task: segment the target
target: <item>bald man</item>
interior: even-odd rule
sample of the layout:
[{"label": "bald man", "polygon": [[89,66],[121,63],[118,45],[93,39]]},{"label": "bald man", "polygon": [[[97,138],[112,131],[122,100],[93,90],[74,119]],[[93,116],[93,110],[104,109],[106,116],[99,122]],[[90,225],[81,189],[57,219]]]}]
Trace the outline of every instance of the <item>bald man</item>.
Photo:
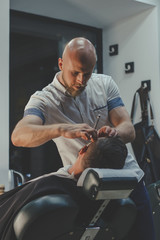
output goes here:
[{"label": "bald man", "polygon": [[[17,125],[12,134],[12,141],[15,146],[32,147],[38,146],[50,140],[58,137],[73,138],[81,138],[84,140],[90,140],[94,141],[97,137],[97,132],[93,127],[96,115],[101,111],[104,116],[99,126],[104,128],[99,130],[98,135],[103,136],[113,136],[118,134],[123,139],[125,143],[132,141],[135,137],[135,133],[128,114],[124,107],[124,105],[120,99],[117,87],[110,77],[106,79],[102,76],[97,77],[90,81],[91,77],[96,61],[96,52],[94,47],[89,40],[82,38],[75,38],[67,44],[64,50],[62,58],[57,59],[60,71],[55,77],[53,83],[45,88],[42,93],[38,92],[32,97],[25,109],[25,116]],[[104,100],[96,104],[92,100],[88,103],[88,96],[86,96],[85,91],[86,87],[91,87],[96,88],[95,84],[99,84],[100,86],[97,85],[97,90],[101,91],[100,95]],[[108,94],[109,100],[115,98],[119,102],[114,104],[111,100],[111,110],[106,106],[107,98],[104,106],[105,95]],[[84,109],[78,109],[81,100],[80,97],[86,98],[82,104]],[[68,105],[72,105],[73,112],[69,111],[67,112]],[[52,121],[46,114],[48,115],[48,110],[50,115],[52,115]],[[54,111],[56,107],[61,113],[56,116],[58,110]],[[106,120],[108,119],[107,114],[109,109],[109,116],[110,122]],[[98,98],[99,97],[98,93],[92,97]],[[86,109],[89,113],[89,117],[85,114]],[[107,92],[103,92],[107,86],[108,87]],[[101,81],[106,81],[105,86]],[[80,114],[75,119],[75,115]],[[90,82],[90,86],[86,85]],[[104,87],[103,91],[100,90]],[[63,113],[66,117],[62,116]],[[88,94],[92,94],[90,91]]]},{"label": "bald man", "polygon": [[[84,38],[74,38],[65,47],[62,58],[57,59],[60,71],[54,77],[53,82],[40,91],[33,94],[25,108],[23,119],[18,122],[12,134],[12,141],[15,146],[28,147],[33,147],[41,145],[52,139],[56,144],[64,166],[74,164],[76,160],[78,151],[90,141],[94,142],[100,137],[111,137],[118,136],[126,143],[133,141],[135,137],[135,132],[128,113],[126,110],[117,86],[111,77],[103,74],[98,74],[92,73],[96,63],[96,52],[92,43],[88,40]],[[135,235],[132,233],[128,238],[129,240],[133,239],[149,240],[154,239],[153,232],[153,225],[151,219],[151,213],[146,191],[143,182],[143,172],[139,167],[135,159],[128,152],[124,168],[129,168],[136,172],[139,178],[139,184],[137,189],[133,191],[132,198],[136,204],[139,212],[139,216],[134,230]],[[97,126],[98,131],[94,128],[96,119],[100,114],[100,120]]]}]

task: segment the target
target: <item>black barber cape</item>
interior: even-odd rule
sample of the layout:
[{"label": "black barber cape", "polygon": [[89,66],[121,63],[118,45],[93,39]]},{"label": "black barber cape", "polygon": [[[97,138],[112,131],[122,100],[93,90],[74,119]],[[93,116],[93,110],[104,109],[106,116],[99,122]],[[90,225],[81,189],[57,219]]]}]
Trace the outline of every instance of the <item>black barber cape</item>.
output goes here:
[{"label": "black barber cape", "polygon": [[14,234],[13,225],[13,221],[16,215],[21,208],[26,204],[32,200],[41,196],[43,196],[49,194],[58,194],[56,193],[70,194],[76,200],[78,196],[76,182],[70,179],[63,178],[55,176],[48,176],[32,182],[28,182],[7,192],[0,196],[0,240],[14,240],[16,239]]},{"label": "black barber cape", "polygon": [[27,182],[21,186],[15,188],[7,192],[0,196],[0,240],[16,240],[13,228],[13,222],[15,217],[21,208],[25,205],[32,200],[44,195],[53,194],[58,194],[60,193],[65,194],[69,194],[72,198],[78,205],[79,211],[77,218],[77,222],[82,224],[82,219],[84,224],[92,219],[95,212],[99,207],[102,201],[93,201],[88,199],[84,194],[81,188],[78,188],[75,181],[71,179],[64,178],[53,175],[44,177],[32,182]]}]

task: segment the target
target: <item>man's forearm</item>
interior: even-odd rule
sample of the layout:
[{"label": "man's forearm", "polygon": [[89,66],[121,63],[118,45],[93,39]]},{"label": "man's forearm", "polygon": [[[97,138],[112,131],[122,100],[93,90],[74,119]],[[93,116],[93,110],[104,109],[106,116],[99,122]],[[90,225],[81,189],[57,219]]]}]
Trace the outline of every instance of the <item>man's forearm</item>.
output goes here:
[{"label": "man's forearm", "polygon": [[97,139],[97,131],[93,128],[91,127],[87,124],[81,123],[83,124],[64,124],[66,123],[46,125],[41,125],[41,122],[35,123],[34,121],[30,122],[29,123],[26,119],[21,120],[17,125],[14,130],[11,137],[12,142],[15,146],[24,147],[34,147],[39,146],[43,144],[52,139],[62,136],[66,138],[81,138],[85,140],[91,140],[93,141]]},{"label": "man's forearm", "polygon": [[128,122],[124,122],[120,124],[116,127],[116,131],[117,130],[119,136],[120,136],[124,143],[128,143],[133,141],[135,138],[135,131],[133,126],[132,123]]},{"label": "man's forearm", "polygon": [[39,146],[45,143],[53,138],[59,137],[60,135],[60,126],[59,124],[51,125],[41,125],[27,124],[29,125],[21,126],[17,127],[13,132],[11,138],[12,142],[15,146],[24,147],[34,147]]}]

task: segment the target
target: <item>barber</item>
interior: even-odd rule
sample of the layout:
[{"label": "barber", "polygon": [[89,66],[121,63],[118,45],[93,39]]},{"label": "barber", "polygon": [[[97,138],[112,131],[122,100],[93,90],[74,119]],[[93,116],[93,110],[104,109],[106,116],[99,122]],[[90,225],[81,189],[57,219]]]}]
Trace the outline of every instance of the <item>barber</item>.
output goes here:
[{"label": "barber", "polygon": [[[42,91],[38,91],[32,95],[28,103],[25,108],[23,119],[19,121],[14,130],[11,138],[14,145],[24,147],[33,147],[41,145],[50,140],[53,139],[56,144],[64,166],[73,164],[76,160],[78,151],[90,140],[94,141],[99,137],[113,137],[119,135],[125,144],[134,140],[135,136],[134,128],[119,93],[118,87],[110,76],[92,73],[96,63],[96,52],[94,47],[90,41],[84,38],[74,38],[65,47],[62,57],[58,59],[58,63],[60,71],[55,76],[52,83],[45,87]],[[137,206],[138,212],[138,216],[134,230],[134,237],[132,233],[128,238],[130,240],[134,239],[138,240],[154,240],[154,236],[152,218],[147,193],[142,180],[144,173],[139,167],[135,159],[129,153],[124,168],[129,168],[137,173],[139,180],[139,186],[133,193],[132,199]],[[98,131],[94,129],[94,124],[99,113],[101,117],[97,127]]]}]

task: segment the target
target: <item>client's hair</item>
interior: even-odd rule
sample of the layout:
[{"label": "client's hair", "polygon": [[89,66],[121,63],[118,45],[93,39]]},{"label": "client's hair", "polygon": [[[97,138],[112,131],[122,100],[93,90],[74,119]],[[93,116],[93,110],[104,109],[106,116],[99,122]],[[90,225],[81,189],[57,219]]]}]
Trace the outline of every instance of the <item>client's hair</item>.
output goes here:
[{"label": "client's hair", "polygon": [[85,168],[89,167],[98,168],[107,168],[118,169],[123,168],[128,151],[126,146],[120,138],[120,137],[116,136],[118,137],[102,138],[100,138],[96,141],[90,144],[83,159],[84,167]]}]

